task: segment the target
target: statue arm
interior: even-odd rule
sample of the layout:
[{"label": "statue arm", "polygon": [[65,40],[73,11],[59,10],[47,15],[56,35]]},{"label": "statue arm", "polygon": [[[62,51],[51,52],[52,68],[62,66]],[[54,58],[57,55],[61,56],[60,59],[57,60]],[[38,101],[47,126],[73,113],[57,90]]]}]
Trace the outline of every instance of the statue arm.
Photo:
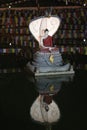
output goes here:
[{"label": "statue arm", "polygon": [[41,36],[40,41],[40,46],[43,48],[49,48],[45,46],[44,47],[43,41],[45,37],[43,36]]}]

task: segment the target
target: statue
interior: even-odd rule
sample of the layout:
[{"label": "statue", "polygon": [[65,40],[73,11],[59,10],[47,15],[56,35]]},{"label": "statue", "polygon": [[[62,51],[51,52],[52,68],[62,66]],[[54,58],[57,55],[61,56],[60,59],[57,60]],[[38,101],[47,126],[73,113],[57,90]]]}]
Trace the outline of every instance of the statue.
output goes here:
[{"label": "statue", "polygon": [[39,50],[33,54],[33,59],[32,63],[28,62],[27,67],[34,73],[36,74],[34,75],[46,75],[57,74],[74,73],[73,69],[71,69],[71,65],[72,64],[68,63],[65,64],[62,57],[61,53],[59,51],[58,47],[54,47],[52,42],[52,38],[54,34],[55,34],[59,27],[61,21],[59,17],[57,16],[48,15],[47,17],[47,15],[45,16],[39,17],[35,19],[31,20],[31,22],[29,24],[29,29],[32,34],[37,41],[38,41],[39,45]]},{"label": "statue", "polygon": [[41,48],[46,48],[54,46],[52,44],[52,37],[48,35],[49,31],[50,30],[46,29],[44,31],[44,35],[41,40]]}]

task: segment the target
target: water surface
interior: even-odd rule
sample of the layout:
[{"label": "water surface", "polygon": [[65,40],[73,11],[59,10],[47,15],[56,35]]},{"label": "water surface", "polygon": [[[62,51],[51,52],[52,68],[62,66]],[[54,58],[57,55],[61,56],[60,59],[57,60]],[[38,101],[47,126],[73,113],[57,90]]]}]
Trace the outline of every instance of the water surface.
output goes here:
[{"label": "water surface", "polygon": [[[73,77],[73,79],[71,75],[67,77],[68,76],[58,77],[54,77],[48,78],[50,77],[45,77],[34,79],[29,75],[24,72],[9,74],[0,74],[0,129],[2,130],[6,129],[13,130],[17,129],[22,130],[27,130],[31,129],[36,130],[36,129],[41,130],[49,129],[56,130],[61,130],[65,129],[74,130],[80,129],[78,130],[87,129],[86,121],[87,113],[87,100],[86,96],[87,88],[87,72],[80,70],[82,71],[77,71]],[[45,93],[47,92],[54,92],[57,94],[54,94],[53,99],[58,106],[58,107],[60,111],[60,119],[55,123],[44,125],[47,123],[44,123],[38,122],[32,119],[30,115],[30,110],[32,105],[40,93]]]}]

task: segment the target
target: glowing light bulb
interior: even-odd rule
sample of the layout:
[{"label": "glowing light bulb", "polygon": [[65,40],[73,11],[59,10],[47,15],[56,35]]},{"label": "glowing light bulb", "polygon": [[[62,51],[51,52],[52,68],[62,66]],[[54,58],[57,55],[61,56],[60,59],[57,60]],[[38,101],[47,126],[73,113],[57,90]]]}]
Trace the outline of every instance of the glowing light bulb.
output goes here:
[{"label": "glowing light bulb", "polygon": [[83,6],[86,6],[86,3],[84,3]]},{"label": "glowing light bulb", "polygon": [[11,8],[10,4],[9,7],[10,8]]},{"label": "glowing light bulb", "polygon": [[13,44],[9,43],[9,47],[10,46]]}]

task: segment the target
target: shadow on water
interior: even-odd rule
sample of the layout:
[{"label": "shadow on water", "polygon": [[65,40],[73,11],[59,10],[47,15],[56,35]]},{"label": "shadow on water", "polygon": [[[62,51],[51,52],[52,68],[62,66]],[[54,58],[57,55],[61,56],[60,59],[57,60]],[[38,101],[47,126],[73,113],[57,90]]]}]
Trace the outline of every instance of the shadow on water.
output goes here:
[{"label": "shadow on water", "polygon": [[86,101],[86,95],[87,88],[85,84],[87,84],[87,72],[85,71],[77,71],[74,76],[70,75],[64,75],[53,77],[32,77],[24,72],[17,73],[11,74],[1,74],[0,77],[0,129],[2,130],[6,129],[13,130],[17,129],[26,130],[31,129],[29,128],[36,130],[36,129],[41,130],[45,129],[48,130],[56,130],[60,129],[60,130],[64,129],[77,130],[77,129],[81,130],[87,128],[86,123],[86,117],[87,112]]}]

